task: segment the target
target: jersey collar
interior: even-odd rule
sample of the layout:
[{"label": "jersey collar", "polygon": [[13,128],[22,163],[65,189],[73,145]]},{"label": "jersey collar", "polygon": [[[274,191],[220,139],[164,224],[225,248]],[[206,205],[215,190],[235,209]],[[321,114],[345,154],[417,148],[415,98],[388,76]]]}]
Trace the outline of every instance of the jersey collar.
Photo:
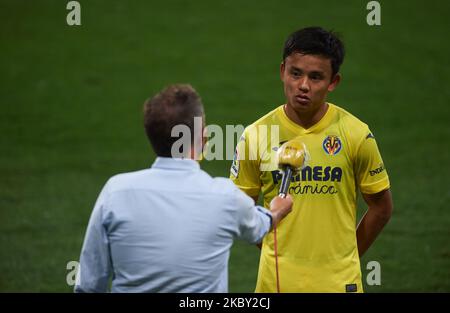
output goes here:
[{"label": "jersey collar", "polygon": [[284,105],[281,105],[278,109],[278,113],[282,121],[284,121],[286,126],[299,135],[307,134],[312,133],[317,133],[327,127],[331,122],[335,114],[336,109],[334,104],[328,102],[328,107],[326,112],[322,118],[318,122],[312,126],[306,129],[291,120],[286,114],[284,110]]}]

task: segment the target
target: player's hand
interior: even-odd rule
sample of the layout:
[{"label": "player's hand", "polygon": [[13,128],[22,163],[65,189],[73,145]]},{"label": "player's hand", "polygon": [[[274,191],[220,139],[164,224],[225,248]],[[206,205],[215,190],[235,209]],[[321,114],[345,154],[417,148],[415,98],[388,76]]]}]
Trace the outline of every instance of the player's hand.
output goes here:
[{"label": "player's hand", "polygon": [[271,202],[270,204],[270,208],[272,215],[273,224],[276,225],[287,215],[292,211],[293,200],[292,196],[288,194],[285,199],[278,196],[274,197]]}]

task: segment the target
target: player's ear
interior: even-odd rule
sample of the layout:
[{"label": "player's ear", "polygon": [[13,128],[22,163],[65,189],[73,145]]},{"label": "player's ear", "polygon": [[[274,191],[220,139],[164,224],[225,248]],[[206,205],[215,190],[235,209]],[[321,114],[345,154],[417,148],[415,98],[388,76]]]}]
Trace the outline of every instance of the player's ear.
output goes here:
[{"label": "player's ear", "polygon": [[283,79],[285,67],[285,63],[283,60],[280,65],[280,77],[281,81],[284,81],[284,77]]},{"label": "player's ear", "polygon": [[328,91],[330,92],[334,90],[340,82],[342,78],[340,73],[336,73],[328,87]]}]

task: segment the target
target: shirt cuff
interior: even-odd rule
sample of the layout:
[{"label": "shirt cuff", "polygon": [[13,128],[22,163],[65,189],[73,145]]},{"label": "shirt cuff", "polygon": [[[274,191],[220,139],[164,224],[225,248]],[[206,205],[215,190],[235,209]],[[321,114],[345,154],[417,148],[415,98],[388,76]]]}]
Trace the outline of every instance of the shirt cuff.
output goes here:
[{"label": "shirt cuff", "polygon": [[257,211],[264,215],[268,218],[269,224],[268,230],[269,228],[269,231],[272,226],[273,222],[273,218],[271,212],[265,208],[260,206],[256,206]]}]

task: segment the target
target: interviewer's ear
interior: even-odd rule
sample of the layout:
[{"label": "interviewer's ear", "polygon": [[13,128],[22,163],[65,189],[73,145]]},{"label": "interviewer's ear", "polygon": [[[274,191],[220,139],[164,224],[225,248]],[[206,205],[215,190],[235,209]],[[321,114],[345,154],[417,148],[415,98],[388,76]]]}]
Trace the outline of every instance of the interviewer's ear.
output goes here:
[{"label": "interviewer's ear", "polygon": [[328,91],[330,92],[334,90],[340,82],[342,78],[340,73],[337,73],[332,80],[328,87]]}]

